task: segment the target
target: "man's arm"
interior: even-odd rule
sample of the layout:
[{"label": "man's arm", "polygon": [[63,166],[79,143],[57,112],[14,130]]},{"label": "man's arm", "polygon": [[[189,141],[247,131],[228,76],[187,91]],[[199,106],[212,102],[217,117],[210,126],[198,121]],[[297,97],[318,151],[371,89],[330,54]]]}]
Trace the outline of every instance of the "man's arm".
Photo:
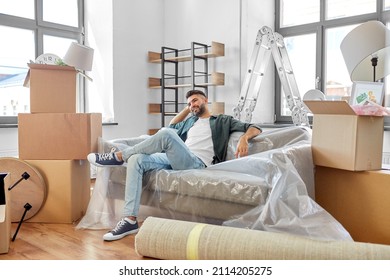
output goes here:
[{"label": "man's arm", "polygon": [[252,126],[247,129],[247,130],[240,138],[238,142],[236,151],[235,156],[236,158],[241,157],[247,156],[248,154],[248,141],[255,137],[261,133],[261,130],[256,127]]},{"label": "man's arm", "polygon": [[182,121],[187,117],[190,112],[190,110],[188,106],[186,106],[183,110],[176,115],[170,122],[169,125],[173,125],[178,123]]}]

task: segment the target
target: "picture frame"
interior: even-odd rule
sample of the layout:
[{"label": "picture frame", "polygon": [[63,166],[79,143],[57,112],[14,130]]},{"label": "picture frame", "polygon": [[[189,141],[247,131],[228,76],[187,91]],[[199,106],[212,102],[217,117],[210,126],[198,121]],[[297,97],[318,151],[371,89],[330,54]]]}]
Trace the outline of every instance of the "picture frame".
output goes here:
[{"label": "picture frame", "polygon": [[384,95],[384,83],[378,82],[358,81],[353,82],[351,96],[349,103],[351,105],[364,105],[372,102],[382,106]]}]

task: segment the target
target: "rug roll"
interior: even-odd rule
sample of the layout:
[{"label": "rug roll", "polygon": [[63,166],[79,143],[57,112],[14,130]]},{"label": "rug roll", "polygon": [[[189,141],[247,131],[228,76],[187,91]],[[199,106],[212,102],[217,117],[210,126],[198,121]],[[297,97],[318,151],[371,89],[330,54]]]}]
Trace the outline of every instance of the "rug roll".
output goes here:
[{"label": "rug roll", "polygon": [[135,247],[137,254],[147,257],[172,260],[189,260],[193,259],[206,260],[253,260],[257,259],[272,260],[302,260],[312,259],[317,260],[330,259],[334,260],[339,259],[390,259],[390,246],[385,245],[344,241],[321,241],[284,233],[277,233],[205,224],[152,217],[148,217],[143,223],[135,239]]}]

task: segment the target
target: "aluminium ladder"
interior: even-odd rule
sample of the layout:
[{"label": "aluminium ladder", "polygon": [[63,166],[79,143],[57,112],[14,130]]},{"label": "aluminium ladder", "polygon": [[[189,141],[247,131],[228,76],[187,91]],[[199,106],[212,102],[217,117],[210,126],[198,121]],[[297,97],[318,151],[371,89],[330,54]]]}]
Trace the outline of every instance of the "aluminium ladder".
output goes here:
[{"label": "aluminium ladder", "polygon": [[[283,38],[280,34],[273,32],[271,28],[264,26],[257,33],[255,44],[250,60],[249,65],[240,94],[239,100],[237,106],[233,108],[233,117],[241,121],[243,109],[245,113],[245,122],[250,122],[259,96],[262,80],[265,70],[268,66],[271,55],[271,53],[283,88],[283,90],[288,106],[291,111],[293,123],[296,125],[309,126],[309,121],[306,110],[301,99],[297,85],[285,45]],[[248,97],[249,90],[251,93],[250,97]],[[245,107],[246,103],[250,104]]]}]

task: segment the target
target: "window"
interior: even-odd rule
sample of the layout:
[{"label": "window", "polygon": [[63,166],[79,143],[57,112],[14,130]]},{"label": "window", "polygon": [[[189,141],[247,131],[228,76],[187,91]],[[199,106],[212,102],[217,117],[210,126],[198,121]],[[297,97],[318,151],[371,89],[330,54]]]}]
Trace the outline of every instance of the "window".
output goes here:
[{"label": "window", "polygon": [[341,0],[343,1],[337,0],[325,0],[326,9],[325,7],[326,19],[328,20],[332,19],[349,17],[359,15],[367,14],[376,12],[376,8],[377,0]]},{"label": "window", "polygon": [[[312,1],[304,0],[280,0],[280,24],[282,27],[293,26],[315,22],[318,22],[320,18],[320,0],[310,0]],[[299,9],[296,8],[299,7]]]},{"label": "window", "polygon": [[78,5],[78,0],[43,0],[43,21],[48,22],[70,26],[77,27],[79,26],[79,22]]},{"label": "window", "polygon": [[[340,48],[340,43],[349,32],[358,25],[369,20],[378,20],[390,27],[390,0],[299,0],[300,5],[294,0],[276,0],[276,14],[275,31],[279,33],[284,37],[285,43],[298,86],[301,98],[310,89],[318,88],[330,99],[339,99],[343,96],[350,94],[352,84]],[[276,80],[276,122],[291,122],[291,113],[285,102],[279,79]],[[385,96],[385,106],[390,106],[389,94],[387,89]],[[295,5],[300,7],[297,12]],[[385,82],[390,78],[385,78]]]},{"label": "window", "polygon": [[[315,51],[316,45],[316,34],[312,33],[301,35],[291,37],[285,37],[285,44],[287,52],[288,52],[291,65],[295,65],[294,71],[294,75],[300,92],[305,92],[311,89],[315,86],[315,77],[316,55]],[[291,116],[291,113],[289,109],[285,98],[282,98],[282,104],[281,109],[283,115]]]},{"label": "window", "polygon": [[[1,38],[5,38],[0,45],[0,124],[17,124],[17,113],[29,112],[29,89],[23,86],[24,80],[28,70],[28,63],[35,60],[41,53],[52,53],[57,55],[63,57],[72,41],[83,43],[83,14],[84,0],[13,0],[13,1],[0,1],[0,34]],[[83,82],[79,81],[79,104],[83,104],[80,100],[83,100],[84,93],[83,88]],[[85,108],[79,108],[81,112]]]},{"label": "window", "polygon": [[[10,15],[24,18],[33,19],[34,19],[34,15],[35,11],[34,1],[30,0],[13,0],[12,3],[7,3],[7,1],[4,1],[0,2],[0,10],[2,14]],[[24,7],[22,8],[19,7]]]},{"label": "window", "polygon": [[18,112],[28,112],[29,108],[29,88],[23,87],[23,83],[28,70],[26,66],[28,61],[35,56],[34,32],[31,30],[16,28],[12,27],[0,26],[0,32],[3,38],[15,38],[12,40],[3,40],[0,46],[0,116],[16,116]]}]

